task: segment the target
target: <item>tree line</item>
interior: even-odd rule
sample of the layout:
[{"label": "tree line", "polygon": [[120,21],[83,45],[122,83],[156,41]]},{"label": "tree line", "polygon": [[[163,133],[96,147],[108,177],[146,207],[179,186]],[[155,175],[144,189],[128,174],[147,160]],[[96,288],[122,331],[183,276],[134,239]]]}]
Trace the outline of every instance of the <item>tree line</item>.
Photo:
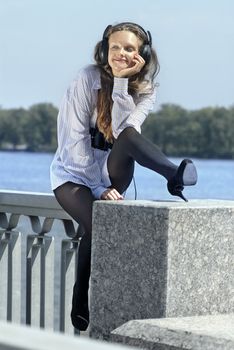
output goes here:
[{"label": "tree line", "polygon": [[[191,111],[174,104],[163,104],[158,111],[151,113],[146,119],[142,127],[142,134],[154,143],[158,145],[167,156],[230,159],[234,159],[234,105],[229,108],[219,107],[209,107]],[[58,109],[51,104],[45,103],[41,103],[32,106],[28,109],[21,108],[17,109],[0,109],[0,149],[21,149],[29,151],[39,151],[54,152],[57,146],[56,123],[57,119]]]},{"label": "tree line", "polygon": [[14,150],[21,149],[29,151],[39,151],[54,152],[57,146],[56,124],[58,109],[51,104],[42,103],[40,104],[36,104],[28,109],[21,108],[17,109],[0,109],[0,149],[12,149]]},{"label": "tree line", "polygon": [[165,153],[171,156],[191,156],[201,158],[234,159],[234,105],[229,108],[219,107],[212,108],[212,107],[203,108],[198,110],[190,111],[184,109],[177,105],[163,104],[158,112],[151,114],[143,125],[142,132],[147,137],[154,143],[159,145]]}]

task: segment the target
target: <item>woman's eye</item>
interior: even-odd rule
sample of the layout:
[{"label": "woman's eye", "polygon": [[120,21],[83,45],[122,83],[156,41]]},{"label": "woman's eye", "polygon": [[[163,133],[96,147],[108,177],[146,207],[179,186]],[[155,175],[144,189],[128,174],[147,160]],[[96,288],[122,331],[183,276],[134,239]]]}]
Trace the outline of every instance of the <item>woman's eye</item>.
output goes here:
[{"label": "woman's eye", "polygon": [[112,48],[110,49],[114,50],[118,50],[119,47],[116,45],[110,47]]},{"label": "woman's eye", "polygon": [[133,52],[134,50],[135,49],[131,47],[127,47],[126,50],[128,52]]}]

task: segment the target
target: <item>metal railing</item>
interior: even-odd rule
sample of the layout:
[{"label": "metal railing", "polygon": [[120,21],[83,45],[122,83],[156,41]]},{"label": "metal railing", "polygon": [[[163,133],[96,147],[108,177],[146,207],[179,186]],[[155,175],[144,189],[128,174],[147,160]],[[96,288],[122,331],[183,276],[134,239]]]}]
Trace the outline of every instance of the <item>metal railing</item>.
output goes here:
[{"label": "metal railing", "polygon": [[0,319],[22,324],[26,324],[68,333],[75,333],[70,321],[70,314],[72,295],[72,291],[76,273],[77,251],[79,240],[82,234],[81,229],[59,205],[52,194],[0,190]]}]

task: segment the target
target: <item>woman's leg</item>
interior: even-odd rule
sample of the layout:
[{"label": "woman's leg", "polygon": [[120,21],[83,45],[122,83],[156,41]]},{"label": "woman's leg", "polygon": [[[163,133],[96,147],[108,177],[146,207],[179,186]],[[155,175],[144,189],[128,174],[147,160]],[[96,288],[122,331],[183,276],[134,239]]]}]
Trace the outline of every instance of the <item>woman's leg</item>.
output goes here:
[{"label": "woman's leg", "polygon": [[126,190],[130,183],[133,175],[134,164],[134,160],[141,165],[158,173],[166,178],[168,182],[167,183],[168,190],[172,195],[176,195],[186,200],[182,193],[184,186],[193,185],[197,182],[197,175],[196,168],[190,159],[184,159],[181,163],[179,167],[173,163],[163,154],[159,148],[140,134],[132,127],[128,127],[123,130],[115,142],[107,161],[107,165],[112,186],[118,190],[118,192],[122,193]]},{"label": "woman's leg", "polygon": [[91,250],[92,213],[92,207],[94,198],[89,188],[84,186],[75,184],[71,182],[68,182],[59,187],[54,191],[56,198],[65,211],[77,222],[83,226],[85,232],[80,242],[78,254],[78,260],[77,279],[74,286],[71,317],[74,327],[80,330],[85,330],[88,326],[89,321],[88,298],[88,293],[90,272]]},{"label": "woman's leg", "polygon": [[129,185],[132,179],[134,168],[134,160],[141,165],[154,171],[162,175],[168,180],[174,176],[178,167],[170,161],[168,159],[161,151],[160,149],[140,134],[132,127],[128,127],[123,130],[115,142],[108,158],[107,165],[111,182],[114,188],[116,188],[121,194],[125,191]]}]

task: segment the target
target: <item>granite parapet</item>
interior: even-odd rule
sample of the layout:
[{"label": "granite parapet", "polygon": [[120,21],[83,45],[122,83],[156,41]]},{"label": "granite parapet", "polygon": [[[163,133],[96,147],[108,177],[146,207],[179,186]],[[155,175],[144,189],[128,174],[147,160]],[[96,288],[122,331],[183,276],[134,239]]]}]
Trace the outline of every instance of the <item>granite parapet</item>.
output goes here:
[{"label": "granite parapet", "polygon": [[130,320],[139,319],[146,319],[234,313],[234,201],[218,200],[193,200],[187,203],[176,201],[167,202],[145,201],[125,201],[98,201],[94,203],[93,221],[91,289],[90,305],[91,309],[90,322],[90,333],[92,337],[108,339],[112,330]]}]

